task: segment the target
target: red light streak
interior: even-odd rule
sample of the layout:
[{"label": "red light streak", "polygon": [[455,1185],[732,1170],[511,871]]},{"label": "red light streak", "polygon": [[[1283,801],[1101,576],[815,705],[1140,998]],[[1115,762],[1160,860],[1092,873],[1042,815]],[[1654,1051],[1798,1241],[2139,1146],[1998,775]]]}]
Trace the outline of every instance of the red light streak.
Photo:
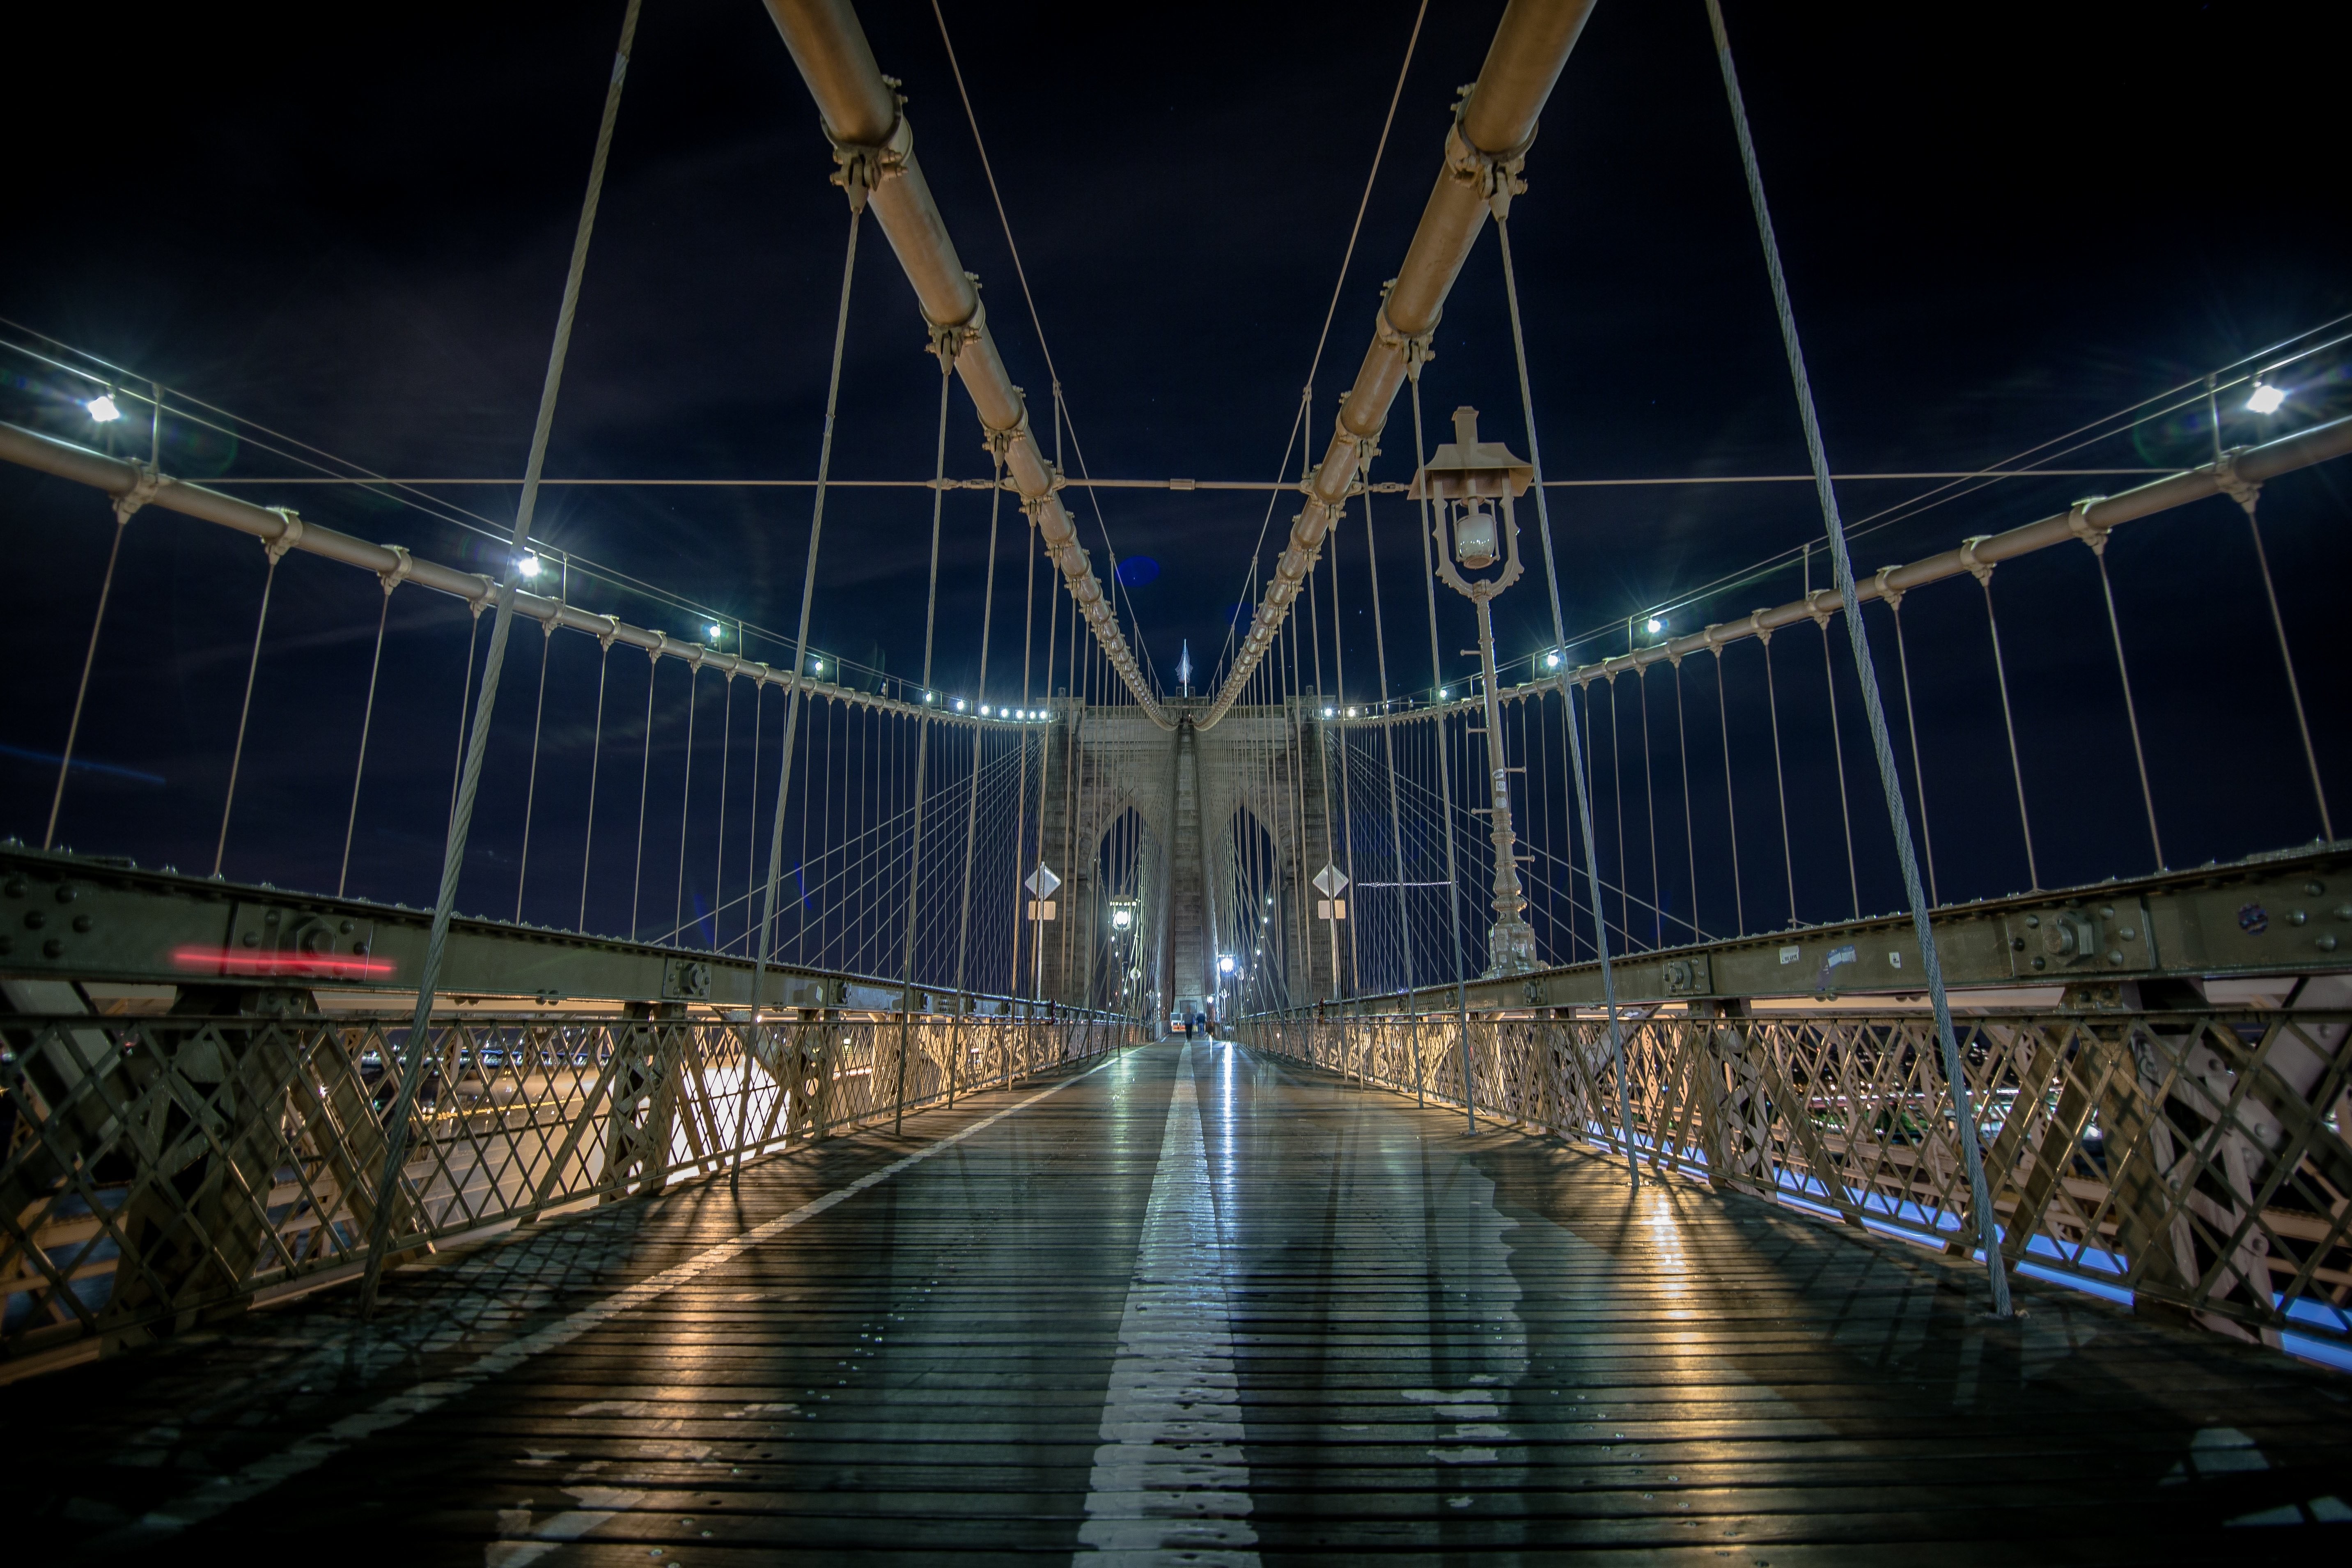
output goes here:
[{"label": "red light streak", "polygon": [[320,954],[265,952],[236,949],[185,946],[173,950],[172,960],[176,968],[236,977],[323,977],[351,980],[378,980],[391,977],[395,968],[392,963],[366,958]]}]

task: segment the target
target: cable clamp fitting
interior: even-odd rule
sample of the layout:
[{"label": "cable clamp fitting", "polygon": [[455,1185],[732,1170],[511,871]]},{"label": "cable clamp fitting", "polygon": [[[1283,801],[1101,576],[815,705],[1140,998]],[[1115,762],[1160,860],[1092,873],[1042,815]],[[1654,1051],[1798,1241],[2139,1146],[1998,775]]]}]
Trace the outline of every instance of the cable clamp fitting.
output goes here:
[{"label": "cable clamp fitting", "polygon": [[126,524],[131,516],[152,501],[165,481],[154,466],[134,466],[132,485],[129,490],[115,499],[113,505],[118,525]]},{"label": "cable clamp fitting", "polygon": [[2234,447],[2221,453],[2210,466],[2217,489],[2237,502],[2250,517],[2253,516],[2262,489],[2262,481],[2244,479],[2237,474],[2237,465],[2246,449]]},{"label": "cable clamp fitting", "polygon": [[880,144],[869,145],[849,142],[836,136],[826,127],[836,166],[830,181],[846,191],[854,212],[863,213],[870,195],[885,180],[902,174],[911,155],[911,128],[903,112],[905,97],[896,90],[899,84],[896,78],[883,77],[884,85],[891,89],[896,110],[891,130]]},{"label": "cable clamp fitting", "polygon": [[1963,564],[1977,580],[1989,590],[1990,581],[1997,563],[1979,560],[1978,549],[1990,538],[1988,534],[1969,537],[1963,541],[1959,552]]},{"label": "cable clamp fitting", "polygon": [[1433,333],[1442,318],[1442,308],[1428,328],[1419,334],[1406,334],[1395,326],[1387,314],[1388,300],[1398,279],[1391,279],[1382,285],[1381,302],[1376,312],[1375,341],[1382,347],[1399,353],[1404,361],[1408,378],[1417,380],[1422,366],[1434,358]]},{"label": "cable clamp fitting", "polygon": [[1474,146],[1463,131],[1463,121],[1475,93],[1475,82],[1459,89],[1454,117],[1445,139],[1445,170],[1448,176],[1471,186],[1499,219],[1507,218],[1511,197],[1528,190],[1523,177],[1524,158],[1535,137],[1533,128],[1526,140],[1515,147],[1491,153]]},{"label": "cable clamp fitting", "polygon": [[2107,536],[2106,531],[2093,523],[2089,517],[2090,508],[2107,498],[2097,496],[2078,500],[2070,507],[2066,520],[2069,531],[2094,551],[2095,554],[2103,554]]},{"label": "cable clamp fitting", "polygon": [[601,648],[607,653],[616,639],[621,624],[615,616],[607,615],[598,617],[605,623],[605,630],[596,635]]},{"label": "cable clamp fitting", "polygon": [[298,547],[306,527],[295,511],[286,508],[267,509],[279,518],[283,526],[277,537],[265,542],[265,550],[273,567],[285,554]]},{"label": "cable clamp fitting", "polygon": [[925,319],[929,340],[928,350],[940,359],[943,374],[953,367],[965,345],[977,341],[985,328],[985,305],[979,298],[981,280],[978,276],[968,271],[964,275],[971,284],[975,294],[975,305],[970,317],[959,323],[940,323]]},{"label": "cable clamp fitting", "polygon": [[379,579],[387,596],[399,585],[409,579],[415,564],[411,552],[404,547],[397,544],[387,543],[380,546],[394,555],[394,564],[390,568],[378,574]]},{"label": "cable clamp fitting", "polygon": [[1899,602],[1906,591],[1894,586],[1891,583],[1891,574],[1899,569],[1896,564],[1880,567],[1873,576],[1880,597],[1888,605],[1891,611],[1899,613]]}]

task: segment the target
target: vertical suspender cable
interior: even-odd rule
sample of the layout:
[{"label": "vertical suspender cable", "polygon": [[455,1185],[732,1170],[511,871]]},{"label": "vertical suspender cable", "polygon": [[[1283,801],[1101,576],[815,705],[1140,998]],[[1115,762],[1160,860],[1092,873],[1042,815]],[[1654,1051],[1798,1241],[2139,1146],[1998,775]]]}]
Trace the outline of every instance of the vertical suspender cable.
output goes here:
[{"label": "vertical suspender cable", "polygon": [[[1344,718],[1347,690],[1344,674],[1343,621],[1339,592],[1339,552],[1340,536],[1335,526],[1331,535],[1331,595],[1334,609],[1334,690],[1332,702],[1336,711]],[[1340,837],[1345,864],[1339,868],[1349,879],[1347,890],[1354,885],[1352,795],[1347,729],[1335,727],[1340,772],[1342,826]],[[1352,920],[1349,924],[1349,995],[1360,997],[1362,979],[1360,928]],[[1334,920],[1338,919],[1341,910],[1335,895]]]},{"label": "vertical suspender cable", "polygon": [[[757,882],[756,857],[757,840],[757,803],[759,799],[759,763],[763,736],[765,667],[755,683],[752,752],[747,786],[746,886],[744,921],[744,937],[747,958],[753,944],[752,900]],[[740,644],[740,626],[739,623],[739,647]]]},{"label": "vertical suspender cable", "polygon": [[[982,767],[984,757],[985,723],[975,723],[965,832],[956,973],[960,1020],[968,1015],[969,1000],[961,994],[966,991],[971,907],[971,889]],[[975,701],[985,714],[989,660],[1004,454],[992,440],[995,475],[991,489],[989,546],[984,580],[982,633]],[[956,1089],[958,1062],[963,1049],[960,1030],[956,1054],[950,1058],[947,1086],[949,1104],[952,1105]]]},{"label": "vertical suspender cable", "polygon": [[543,637],[541,668],[539,672],[531,749],[526,795],[526,812],[519,861],[517,895],[514,919],[519,924],[521,920],[535,799],[536,779],[543,725],[544,700],[548,667],[556,623],[551,619],[542,625]]},{"label": "vertical suspender cable", "polygon": [[432,1007],[457,894],[496,693],[514,612],[519,560],[529,536],[594,218],[641,1],[628,0],[603,113],[530,447],[522,493],[498,595],[498,612],[459,795],[447,842],[426,952],[418,977],[417,1004],[409,1033],[400,1090],[391,1111],[384,1166],[374,1199],[366,1272],[362,1293],[362,1316],[372,1316],[380,1279],[394,1197],[401,1183],[409,1132],[409,1116],[425,1058]]},{"label": "vertical suspender cable", "polygon": [[[1454,845],[1454,809],[1450,787],[1451,767],[1445,753],[1445,719],[1442,703],[1433,713],[1440,785],[1440,826],[1444,835],[1449,921],[1454,955],[1463,1095],[1469,1132],[1477,1131],[1466,993],[1466,968],[1462,938],[1460,890]],[[1434,601],[1435,571],[1432,554],[1432,526],[1426,484],[1422,486],[1420,529],[1432,655],[1433,688],[1442,688],[1444,681]],[[1416,476],[1427,460],[1418,382],[1424,353],[1409,350],[1408,369],[1414,420]]]},{"label": "vertical suspender cable", "polygon": [[1612,805],[1619,854],[1617,868],[1621,915],[1620,931],[1630,948],[1633,941],[1630,925],[1630,870],[1626,851],[1622,804],[1622,763],[1614,677],[1613,673],[1605,679],[1610,694],[1611,721]]},{"label": "vertical suspender cable", "polygon": [[[1412,1016],[1408,1026],[1417,1104],[1425,1104],[1425,1085],[1419,1046],[1418,1005],[1412,992],[1415,984],[1410,902],[1398,794],[1394,741],[1395,724],[1384,722],[1379,726],[1387,773],[1387,797],[1391,827],[1391,858],[1398,900],[1405,1005]],[[1367,547],[1367,568],[1370,582],[1376,638],[1376,661],[1383,714],[1391,699],[1386,660],[1384,627],[1380,595],[1370,484],[1363,494]]]},{"label": "vertical suspender cable", "polygon": [[[725,697],[722,706],[722,746],[720,791],[714,842],[714,884],[711,898],[711,918],[709,945],[715,952],[720,949],[719,934],[721,913],[727,904],[724,896],[725,834],[731,754],[731,706],[734,674],[731,668],[724,675]],[[736,645],[739,654],[743,647],[739,626]]]},{"label": "vertical suspender cable", "polygon": [[685,749],[686,752],[681,794],[681,818],[673,921],[669,940],[672,946],[684,945],[683,891],[687,862],[688,832],[690,825],[691,783],[698,689],[698,679],[702,662],[698,656],[689,667],[689,687],[687,704],[688,721]]},{"label": "vertical suspender cable", "polygon": [[[1029,539],[1024,557],[1024,604],[1021,724],[1017,733],[1017,764],[1015,772],[1015,808],[1013,819],[1013,885],[1011,893],[1016,916],[1021,910],[1021,878],[1026,826],[1027,744],[1032,700],[1034,630],[1036,568],[1041,555],[1034,511],[1026,513]],[[1020,935],[1024,922],[1017,919],[1012,923],[1006,988],[1008,996],[1019,994]]]},{"label": "vertical suspender cable", "polygon": [[[354,837],[357,812],[381,666],[381,655],[387,622],[390,597],[404,573],[386,573],[383,578],[383,596],[360,740],[336,895],[342,898],[347,886],[349,863]],[[408,552],[402,550],[396,554],[403,569],[408,564]]]},{"label": "vertical suspender cable", "polygon": [[276,571],[294,535],[292,529],[268,546],[268,563],[244,690],[212,874],[220,877],[241,765],[241,757],[249,719],[250,706]]},{"label": "vertical suspender cable", "polygon": [[1654,951],[1664,946],[1663,927],[1664,923],[1663,895],[1660,879],[1655,826],[1654,763],[1646,691],[1646,666],[1636,666],[1639,692],[1637,700],[1641,705],[1644,773],[1643,798],[1650,854],[1652,907],[1654,917]]},{"label": "vertical suspender cable", "polygon": [[2021,763],[2014,730],[2013,717],[1995,606],[1990,594],[1991,564],[1974,561],[1974,539],[1962,547],[1982,590],[1993,658],[2024,848],[2028,865],[2030,888],[2039,890],[2041,884],[2021,772]]},{"label": "vertical suspender cable", "polygon": [[1988,1189],[1977,1127],[1909,833],[1909,821],[1895,762],[1828,464],[1720,6],[1719,0],[1706,0],[1791,373],[1864,703],[1938,1032],[1943,1068],[1951,1091],[1979,1238],[1987,1258],[1993,1312],[2004,1318],[2011,1314],[2010,1295],[1998,1225]]},{"label": "vertical suspender cable", "polygon": [[[1053,675],[1058,647],[1059,607],[1055,587],[1048,585],[1048,645],[1043,667],[1044,689],[1041,695],[1048,721],[1041,731],[1035,831],[1038,868],[1045,868],[1046,848],[1046,813],[1051,783],[1050,763],[1050,742],[1055,726],[1069,721],[1070,710],[1066,702],[1055,707]],[[1044,923],[1041,919],[1028,921],[1031,959],[1030,993],[1033,999],[1043,997]]]},{"label": "vertical suspender cable", "polygon": [[1770,650],[1770,633],[1759,630],[1757,635],[1763,650],[1768,679],[1768,710],[1771,730],[1780,832],[1784,852],[1784,876],[1788,896],[1790,914],[1789,924],[1792,929],[1799,924],[1793,879],[1792,849],[1789,826],[1780,735],[1778,722],[1777,689]]},{"label": "vertical suspender cable", "polygon": [[[1301,752],[1305,752],[1308,734],[1312,733],[1326,832],[1327,864],[1336,867],[1339,859],[1334,837],[1329,768],[1326,741],[1329,736],[1343,733],[1338,729],[1337,704],[1323,695],[1320,662],[1319,604],[1312,591],[1313,567],[1303,587],[1309,602],[1310,638],[1314,658],[1314,679],[1318,698],[1335,713],[1326,728],[1308,729],[1311,716],[1302,712],[1300,731]],[[1326,923],[1330,969],[1330,999],[1336,1002],[1341,995],[1339,956],[1337,903]],[[1337,565],[1335,536],[1332,542],[1330,567],[1335,596],[1335,652],[1339,627],[1336,605]],[[1306,904],[1307,889],[1302,886],[1300,896],[1302,905]]]},{"label": "vertical suspender cable", "polygon": [[645,824],[649,794],[650,755],[659,654],[658,650],[649,650],[649,668],[641,765],[640,789],[633,878],[629,941],[638,940],[641,927],[640,919]]},{"label": "vertical suspender cable", "polygon": [[1718,700],[1718,713],[1726,784],[1727,816],[1735,895],[1735,913],[1737,934],[1745,936],[1744,895],[1740,871],[1731,751],[1727,724],[1727,703],[1724,654],[1721,647],[1710,644],[1715,659]]},{"label": "vertical suspender cable", "polygon": [[1694,942],[1704,939],[1701,932],[1692,793],[1690,786],[1683,690],[1680,680],[1681,656],[1674,654],[1671,658],[1676,708],[1678,753],[1685,801],[1686,862],[1690,877],[1692,899],[1689,923]]},{"label": "vertical suspender cable", "polygon": [[468,642],[465,672],[461,686],[461,695],[456,740],[453,749],[453,764],[447,820],[454,821],[463,775],[469,716],[473,709],[473,674],[480,617],[487,605],[484,600],[468,600]]},{"label": "vertical suspender cable", "polygon": [[1853,847],[1850,805],[1843,755],[1842,728],[1838,714],[1829,628],[1829,618],[1825,613],[1815,616],[1822,635],[1825,680],[1832,729],[1833,760],[1837,771],[1842,820],[1848,867],[1853,919],[1859,920],[1858,874]]},{"label": "vertical suspender cable", "polygon": [[2166,869],[2166,859],[2161,844],[2134,696],[2120,632],[2119,621],[2105,555],[2107,535],[2103,531],[2095,531],[2085,540],[2097,560],[2104,603],[2109,623],[2128,724],[2157,868],[2160,871]]},{"label": "vertical suspender cable", "polygon": [[1906,728],[1914,765],[1914,775],[1930,906],[1941,906],[1933,852],[1932,834],[1916,722],[1916,712],[1907,665],[1907,647],[1898,610],[1903,591],[1890,589],[1882,572],[1880,578],[1882,595],[1890,610],[1897,642],[1899,676],[1906,705]]},{"label": "vertical suspender cable", "polygon": [[576,931],[586,931],[585,911],[593,856],[594,816],[601,762],[601,731],[609,668],[609,656],[613,640],[612,622],[608,616],[608,631],[599,637],[600,652],[599,677],[591,755],[591,777],[584,833],[580,902]]},{"label": "vertical suspender cable", "polygon": [[[116,568],[124,531],[131,515],[142,504],[135,490],[116,500],[113,507],[116,527],[112,536],[79,680],[59,764],[58,778],[41,847],[46,851],[53,847],[64,795]],[[152,462],[141,480],[151,491],[156,482],[156,468]],[[378,642],[379,656],[381,644],[381,623]],[[373,688],[371,676],[371,701]]]},{"label": "vertical suspender cable", "polygon": [[[1575,687],[1564,678],[1559,684],[1564,699],[1562,722],[1567,734],[1588,878],[1592,896],[1597,955],[1602,982],[1623,1144],[1632,1185],[1638,1191],[1641,1181],[1631,1115],[1627,1064],[1605,924],[1584,755],[1576,723]],[[1530,459],[1556,647],[1565,650],[1567,645],[1531,388],[1507,226],[1507,197],[1496,203],[1496,224]],[[1570,917],[1573,921],[1573,884],[1570,876]]]},{"label": "vertical suspender cable", "polygon": [[[2315,754],[2294,664],[2257,517],[2260,485],[2236,477],[2233,458],[2226,454],[2216,454],[2222,490],[2239,502],[2245,514],[2290,696],[2320,819],[2323,839],[2335,842],[2330,811]],[[2217,447],[2219,437],[2218,415],[2214,427]]]},{"label": "vertical suspender cable", "polygon": [[[764,975],[772,934],[775,899],[779,885],[783,832],[807,665],[807,639],[836,420],[847,318],[866,188],[853,178],[848,188],[852,212],[845,248],[810,534],[787,698],[779,774],[772,816],[768,863],[761,904],[759,941],[754,944],[751,1016],[755,1037],[765,1003]],[[803,868],[808,812],[803,807]],[[740,1148],[734,1172],[740,1173]]]},{"label": "vertical suspender cable", "polygon": [[[928,763],[929,711],[918,721],[913,820],[911,827],[901,958],[902,995],[898,1056],[894,1090],[894,1135],[902,1128],[906,1085],[906,1061],[910,1040],[913,1005],[912,978],[919,904],[925,788]],[[955,340],[942,336],[934,340],[941,372],[938,416],[929,563],[921,679],[923,702],[930,704],[939,566],[945,484],[944,468],[950,380],[955,356]]]}]

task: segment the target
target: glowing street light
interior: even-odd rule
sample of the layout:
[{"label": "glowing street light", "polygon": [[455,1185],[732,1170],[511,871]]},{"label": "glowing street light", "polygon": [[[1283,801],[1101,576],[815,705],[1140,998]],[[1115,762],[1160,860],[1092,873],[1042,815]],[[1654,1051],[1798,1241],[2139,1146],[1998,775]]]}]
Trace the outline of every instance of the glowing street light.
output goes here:
[{"label": "glowing street light", "polygon": [[953,703],[954,710],[959,712],[965,711],[967,707],[966,700],[958,697]]},{"label": "glowing street light", "polygon": [[1557,650],[1547,651],[1544,657],[1544,664],[1547,668],[1555,669],[1559,668],[1562,662],[1561,654]]},{"label": "glowing street light", "polygon": [[2247,411],[2259,415],[2272,415],[2282,406],[2287,395],[2284,390],[2257,379],[2245,405]]},{"label": "glowing street light", "polygon": [[113,422],[122,417],[120,409],[110,394],[103,394],[86,402],[85,406],[91,421],[101,424]]},{"label": "glowing street light", "polygon": [[1234,973],[1235,967],[1234,961],[1231,955],[1221,955],[1218,961],[1218,967],[1221,973],[1227,974]]},{"label": "glowing street light", "polygon": [[1359,708],[1352,706],[1347,710],[1347,716],[1351,719],[1357,718],[1360,713]]},{"label": "glowing street light", "polygon": [[1656,636],[1665,632],[1667,622],[1662,617],[1653,616],[1645,621],[1645,629],[1650,635]]},{"label": "glowing street light", "polygon": [[714,644],[721,640],[723,634],[723,629],[719,624],[711,624],[707,628],[708,638]]},{"label": "glowing street light", "polygon": [[1436,692],[1438,700],[1442,701],[1449,700],[1450,692],[1448,688],[1441,686]]},{"label": "glowing street light", "polygon": [[1333,707],[1326,705],[1322,710],[1322,717],[1326,720],[1330,720],[1336,716],[1336,710]]},{"label": "glowing street light", "polygon": [[821,658],[812,660],[813,673],[821,677],[824,672],[825,667],[824,662]]},{"label": "glowing street light", "polygon": [[540,574],[542,563],[535,553],[525,552],[516,563],[517,573],[524,579],[535,579]]}]

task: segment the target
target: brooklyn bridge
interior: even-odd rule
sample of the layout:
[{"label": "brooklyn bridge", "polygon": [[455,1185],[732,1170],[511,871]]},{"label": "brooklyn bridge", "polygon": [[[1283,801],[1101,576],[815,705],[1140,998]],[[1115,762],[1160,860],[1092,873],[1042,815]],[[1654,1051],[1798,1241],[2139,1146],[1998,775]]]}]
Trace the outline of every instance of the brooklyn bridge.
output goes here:
[{"label": "brooklyn bridge", "polygon": [[[1847,458],[1939,390],[1861,377],[1874,334],[1969,334],[1816,280],[1880,197],[1805,177],[1827,149],[1786,17],[1695,0],[1675,27],[1571,0],[1264,22],[1300,55],[1196,102],[1228,29],[816,0],[733,0],[727,21],[635,1],[553,12],[482,49],[532,63],[509,129],[452,154],[426,121],[478,112],[449,76],[391,155],[352,140],[398,78],[352,65],[351,115],[269,121],[345,165],[318,211],[372,202],[365,158],[446,159],[562,199],[546,243],[461,268],[488,338],[435,348],[525,372],[292,396],[313,351],[267,326],[236,355],[131,352],[90,308],[46,321],[34,271],[0,291],[0,474],[16,584],[0,806],[0,1407],[16,1436],[12,1533],[26,1561],[288,1552],[410,1562],[1553,1560],[1769,1563],[2327,1561],[2352,1530],[2352,847],[2331,825],[2351,688],[2335,654],[2352,421],[2342,276],[2220,352],[1967,388],[1968,419]],[[1738,442],[1633,477],[1578,422],[1615,326],[1580,268],[1710,269],[1691,367],[1740,386]],[[480,222],[458,195],[404,210],[337,310],[373,323],[430,292],[406,231]],[[703,311],[651,263],[727,237],[741,276],[769,246],[808,265]],[[685,143],[739,89],[741,123],[782,128],[761,207],[695,196],[748,153]],[[1587,175],[1635,100],[1708,174]],[[1079,236],[1118,223],[1205,247],[1089,273]],[[1257,280],[1271,251],[1311,255],[1300,289]],[[2050,321],[2105,307],[2029,279]],[[1121,83],[1053,104],[1071,61]],[[175,45],[161,33],[114,44],[161,74]],[[646,389],[672,374],[712,383],[681,406]]]}]

